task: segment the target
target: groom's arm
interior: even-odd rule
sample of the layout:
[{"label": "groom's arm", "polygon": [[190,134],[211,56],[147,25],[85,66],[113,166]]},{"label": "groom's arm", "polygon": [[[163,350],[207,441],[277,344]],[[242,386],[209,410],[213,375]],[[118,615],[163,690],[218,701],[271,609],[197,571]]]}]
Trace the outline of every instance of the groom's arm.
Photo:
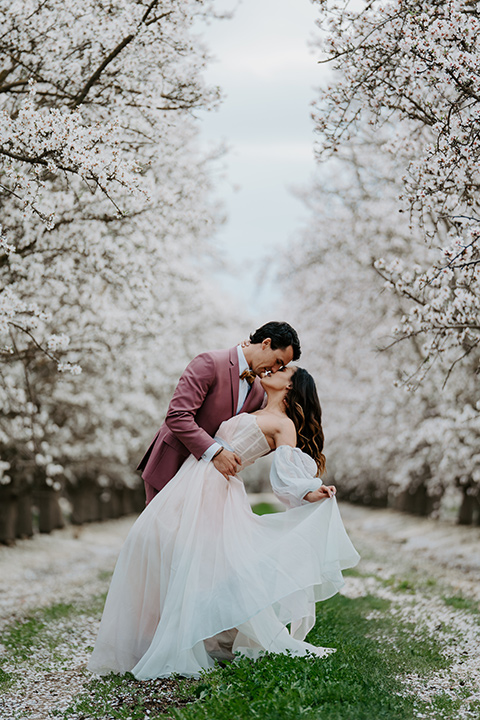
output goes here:
[{"label": "groom's arm", "polygon": [[214,359],[209,353],[203,353],[191,361],[182,375],[169,405],[165,421],[168,428],[187,448],[198,460],[213,443],[213,439],[204,429],[199,427],[195,421],[195,416],[198,410],[202,406],[206,396],[216,377],[216,371]]}]

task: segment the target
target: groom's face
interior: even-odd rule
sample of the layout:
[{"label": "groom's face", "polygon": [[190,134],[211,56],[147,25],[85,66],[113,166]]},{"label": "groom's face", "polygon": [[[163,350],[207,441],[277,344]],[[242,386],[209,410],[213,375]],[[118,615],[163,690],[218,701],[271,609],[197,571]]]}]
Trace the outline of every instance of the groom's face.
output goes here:
[{"label": "groom's face", "polygon": [[274,373],[282,367],[292,361],[293,357],[293,349],[291,345],[284,349],[278,348],[272,350],[270,338],[266,338],[262,343],[258,345],[258,349],[252,359],[251,368],[257,375],[262,376],[268,371]]}]

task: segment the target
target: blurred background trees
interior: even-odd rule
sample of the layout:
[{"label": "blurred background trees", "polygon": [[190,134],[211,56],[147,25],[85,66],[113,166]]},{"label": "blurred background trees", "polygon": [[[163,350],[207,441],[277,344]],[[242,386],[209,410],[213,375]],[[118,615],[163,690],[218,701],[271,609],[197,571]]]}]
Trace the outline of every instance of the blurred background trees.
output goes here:
[{"label": "blurred background trees", "polygon": [[[208,0],[0,0],[0,194],[2,210],[0,240],[0,542],[33,533],[32,504],[39,529],[47,532],[63,523],[60,499],[76,524],[142,509],[144,492],[133,468],[160,423],[178,375],[196,352],[238,341],[239,313],[210,279],[216,248],[213,237],[223,218],[211,184],[218,157],[201,144],[196,114],[219,103],[219,91],[202,80],[208,54],[196,30],[199,19],[215,17],[215,3]],[[349,501],[398,508],[423,515],[456,513],[461,523],[480,523],[480,296],[479,133],[480,105],[479,10],[470,0],[371,0],[354,4],[341,0],[313,0],[318,9],[318,52],[334,68],[329,85],[318,91],[313,110],[318,168],[312,187],[303,193],[309,216],[294,242],[282,253],[280,288],[287,303],[259,322],[281,315],[299,330],[304,351],[302,361],[318,378],[325,414],[329,478]],[[244,323],[250,310],[240,307]]]},{"label": "blurred background trees", "polygon": [[424,515],[459,505],[459,521],[480,523],[480,395],[478,379],[480,360],[479,126],[480,84],[478,46],[480,19],[475,2],[367,2],[350,8],[350,3],[318,0],[323,58],[336,68],[329,86],[320,92],[314,111],[317,138],[318,178],[306,197],[311,219],[291,249],[285,272],[304,345],[323,385],[330,441],[332,475],[346,498],[368,504],[391,505]]},{"label": "blurred background trees", "polygon": [[213,106],[218,100],[218,89],[206,87],[201,76],[207,53],[191,28],[198,15],[212,13],[210,2],[165,0],[47,1],[12,2],[1,0],[0,153],[2,228],[0,263],[0,456],[0,485],[4,540],[32,532],[29,507],[33,501],[39,510],[40,530],[48,531],[63,522],[57,503],[60,492],[74,501],[73,521],[80,522],[142,509],[142,487],[132,470],[159,424],[176,379],[195,352],[216,345],[227,312],[204,278],[213,230],[222,218],[211,193],[210,164],[216,160],[200,150],[194,112]]}]

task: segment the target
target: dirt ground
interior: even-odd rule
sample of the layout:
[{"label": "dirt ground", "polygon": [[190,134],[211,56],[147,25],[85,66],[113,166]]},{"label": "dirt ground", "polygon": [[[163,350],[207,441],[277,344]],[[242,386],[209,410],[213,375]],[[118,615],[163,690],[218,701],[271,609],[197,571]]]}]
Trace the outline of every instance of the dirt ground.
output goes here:
[{"label": "dirt ground", "polygon": [[417,517],[386,509],[373,509],[343,504],[341,510],[345,525],[362,558],[362,562],[375,561],[394,574],[408,573],[423,574],[450,587],[452,591],[480,601],[480,528],[459,526],[449,522]]},{"label": "dirt ground", "polygon": [[32,539],[20,540],[12,547],[0,547],[0,628],[13,619],[25,616],[31,610],[62,602],[68,603],[91,597],[104,591],[108,585],[105,575],[113,570],[118,553],[135,517],[129,517],[81,526],[70,526],[47,535],[35,535]]}]

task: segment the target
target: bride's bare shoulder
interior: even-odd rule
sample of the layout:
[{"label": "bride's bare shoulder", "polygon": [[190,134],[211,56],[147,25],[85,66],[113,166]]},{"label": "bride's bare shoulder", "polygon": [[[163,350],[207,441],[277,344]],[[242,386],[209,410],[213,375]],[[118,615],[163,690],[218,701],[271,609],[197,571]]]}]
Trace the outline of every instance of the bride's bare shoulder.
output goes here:
[{"label": "bride's bare shoulder", "polygon": [[263,410],[256,413],[257,420],[261,430],[273,440],[275,445],[285,444],[295,446],[296,444],[296,430],[293,422],[288,416]]},{"label": "bride's bare shoulder", "polygon": [[281,422],[279,426],[278,431],[275,436],[276,446],[283,445],[289,445],[295,447],[297,442],[296,429],[294,424],[292,420],[287,416],[283,417],[285,418],[281,418]]}]

